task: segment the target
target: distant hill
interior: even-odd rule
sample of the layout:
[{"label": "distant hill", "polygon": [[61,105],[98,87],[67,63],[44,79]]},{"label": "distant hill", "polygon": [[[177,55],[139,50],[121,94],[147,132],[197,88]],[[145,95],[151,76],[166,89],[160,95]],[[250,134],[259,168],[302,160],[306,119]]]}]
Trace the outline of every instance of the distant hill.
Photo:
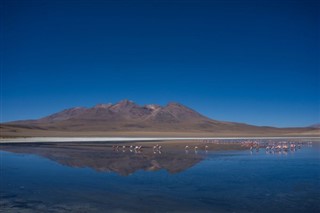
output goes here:
[{"label": "distant hill", "polygon": [[170,103],[165,106],[154,104],[140,106],[129,100],[124,100],[114,104],[99,104],[91,108],[80,107],[70,108],[36,120],[26,120],[10,122],[1,124],[1,128],[2,136],[66,136],[64,135],[73,136],[89,135],[93,136],[124,135],[133,135],[131,134],[142,135],[192,135],[196,134],[200,136],[213,135],[221,136],[260,135],[283,135],[287,134],[291,135],[310,134],[314,134],[314,128],[285,128],[261,127],[240,123],[219,121],[208,118],[193,110],[179,103]]},{"label": "distant hill", "polygon": [[313,128],[320,128],[320,123],[316,123],[318,124],[314,124],[309,127]]}]

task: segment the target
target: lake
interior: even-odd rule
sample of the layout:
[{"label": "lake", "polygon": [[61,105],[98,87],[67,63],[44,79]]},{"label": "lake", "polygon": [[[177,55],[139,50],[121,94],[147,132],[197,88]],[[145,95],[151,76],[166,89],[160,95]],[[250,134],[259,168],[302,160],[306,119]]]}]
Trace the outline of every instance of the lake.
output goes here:
[{"label": "lake", "polygon": [[[191,143],[189,151],[185,151],[184,145],[170,147],[159,142],[163,149],[153,149],[154,143],[140,151],[130,149],[128,143],[48,143],[26,144],[1,144],[0,150],[1,162],[0,212],[143,212],[282,212],[320,212],[320,146],[319,142],[307,143],[301,143],[293,149],[281,150],[271,150],[262,145],[251,150],[249,146],[240,146],[240,141],[235,145],[208,144],[208,150],[203,149],[201,144],[196,152]],[[262,144],[273,142],[269,141]]]}]

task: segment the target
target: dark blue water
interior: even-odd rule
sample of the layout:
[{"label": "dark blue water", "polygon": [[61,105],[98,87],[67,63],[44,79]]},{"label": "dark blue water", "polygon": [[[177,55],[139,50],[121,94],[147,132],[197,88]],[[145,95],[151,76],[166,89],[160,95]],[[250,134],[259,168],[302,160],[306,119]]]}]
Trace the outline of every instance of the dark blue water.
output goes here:
[{"label": "dark blue water", "polygon": [[[86,153],[79,153],[68,149],[68,155],[64,152],[55,151],[50,152],[48,147],[45,152],[36,151],[30,153],[31,148],[24,152],[23,148],[15,147],[13,151],[1,151],[1,163],[0,212],[7,212],[275,212],[320,212],[320,147],[318,143],[311,146],[305,146],[294,152],[268,154],[262,149],[258,152],[251,153],[247,150],[204,152],[187,154],[183,152],[170,154],[163,153],[161,157],[152,158],[153,165],[158,162],[178,169],[174,172],[161,168],[150,171],[149,164],[144,163],[149,160],[150,156],[138,156],[134,154],[122,153],[120,158],[114,154],[114,159],[107,156],[95,158],[93,152],[88,159]],[[128,163],[134,161],[137,167],[135,171],[126,172]],[[172,155],[179,156],[171,159]],[[85,158],[85,162],[78,163]],[[124,163],[118,165],[119,160]],[[98,152],[96,156],[102,154]]]}]

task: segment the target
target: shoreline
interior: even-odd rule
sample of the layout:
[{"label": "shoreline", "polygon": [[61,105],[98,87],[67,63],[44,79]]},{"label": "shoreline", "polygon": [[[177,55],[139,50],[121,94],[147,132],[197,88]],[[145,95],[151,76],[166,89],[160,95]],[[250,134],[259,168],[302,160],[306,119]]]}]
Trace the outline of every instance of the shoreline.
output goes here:
[{"label": "shoreline", "polygon": [[15,143],[30,143],[53,142],[109,142],[136,142],[159,141],[174,141],[179,142],[177,141],[211,140],[266,140],[271,139],[269,140],[286,139],[296,139],[313,140],[315,139],[320,141],[320,137],[305,137],[301,136],[297,137],[288,137],[278,136],[280,137],[274,136],[276,137],[37,137],[15,138],[0,138],[0,144]]}]

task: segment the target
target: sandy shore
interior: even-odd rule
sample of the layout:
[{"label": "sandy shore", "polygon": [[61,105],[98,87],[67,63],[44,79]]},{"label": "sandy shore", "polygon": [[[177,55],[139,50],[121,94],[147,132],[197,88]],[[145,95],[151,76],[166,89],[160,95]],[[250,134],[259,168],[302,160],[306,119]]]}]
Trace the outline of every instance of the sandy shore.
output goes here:
[{"label": "sandy shore", "polygon": [[203,140],[243,140],[248,139],[252,140],[255,139],[259,140],[264,139],[293,139],[316,140],[320,140],[320,137],[28,137],[24,138],[4,138],[0,139],[0,143],[25,143],[48,142],[115,142],[120,141],[124,142],[137,141],[143,142],[144,141],[191,141],[198,140],[196,141]]}]

